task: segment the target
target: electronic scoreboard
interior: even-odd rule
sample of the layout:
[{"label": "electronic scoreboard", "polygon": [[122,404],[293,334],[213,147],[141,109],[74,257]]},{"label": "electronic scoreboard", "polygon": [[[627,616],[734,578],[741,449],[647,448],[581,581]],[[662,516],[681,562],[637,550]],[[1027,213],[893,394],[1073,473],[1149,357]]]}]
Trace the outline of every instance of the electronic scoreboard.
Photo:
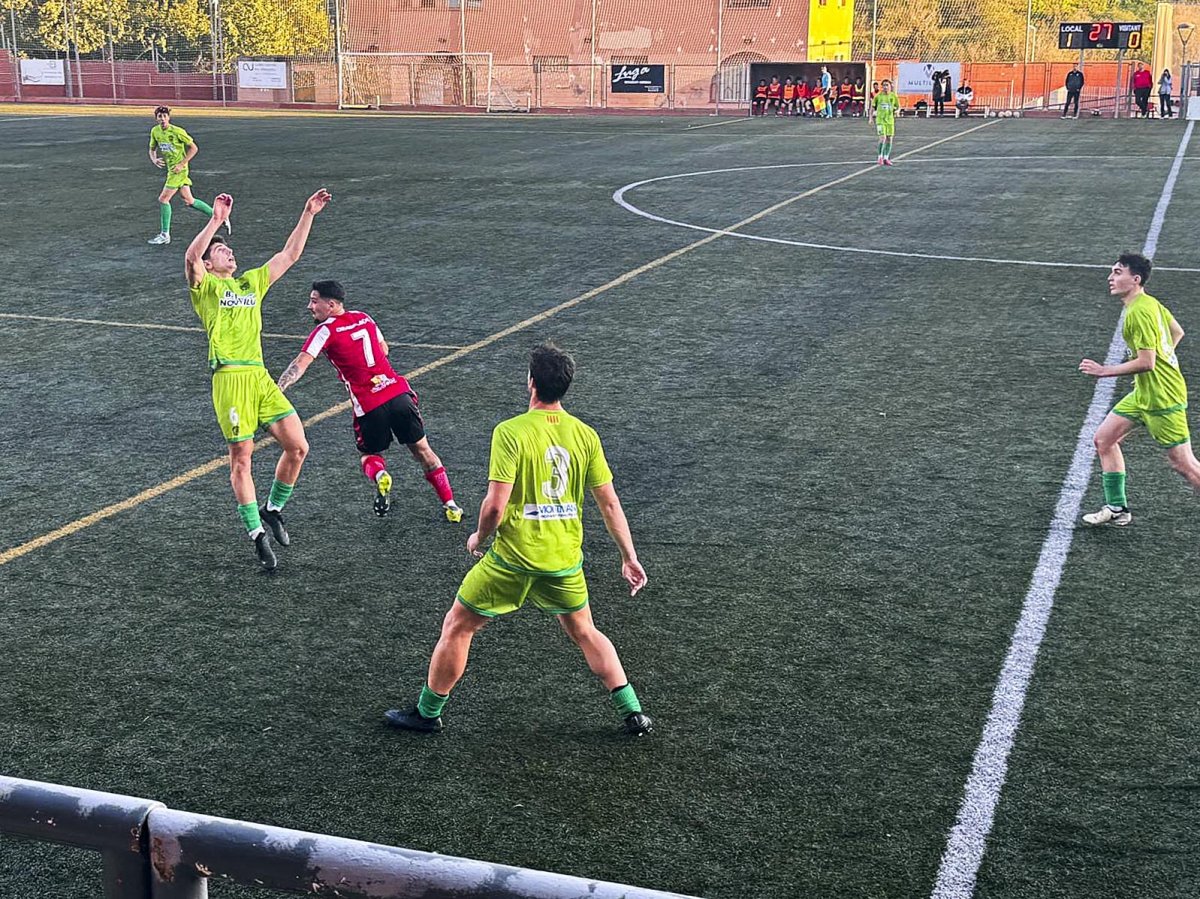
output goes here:
[{"label": "electronic scoreboard", "polygon": [[1103,22],[1071,23],[1060,23],[1059,40],[1059,49],[1080,50],[1096,49],[1135,50],[1142,48],[1142,36],[1143,22],[1117,22],[1107,21]]}]

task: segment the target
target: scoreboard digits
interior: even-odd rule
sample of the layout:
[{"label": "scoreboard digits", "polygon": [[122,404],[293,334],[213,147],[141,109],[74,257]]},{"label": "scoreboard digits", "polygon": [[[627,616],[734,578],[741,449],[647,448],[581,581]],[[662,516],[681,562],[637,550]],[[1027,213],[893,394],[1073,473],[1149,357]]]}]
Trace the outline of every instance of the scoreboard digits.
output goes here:
[{"label": "scoreboard digits", "polygon": [[1120,22],[1104,21],[1081,23],[1060,23],[1059,42],[1059,49],[1079,50],[1096,49],[1139,50],[1142,46],[1142,36],[1143,22]]}]

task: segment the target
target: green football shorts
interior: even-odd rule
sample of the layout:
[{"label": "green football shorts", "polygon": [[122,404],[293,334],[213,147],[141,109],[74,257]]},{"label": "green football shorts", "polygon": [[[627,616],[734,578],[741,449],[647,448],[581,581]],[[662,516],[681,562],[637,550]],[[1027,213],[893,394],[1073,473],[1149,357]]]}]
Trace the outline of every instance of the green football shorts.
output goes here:
[{"label": "green football shorts", "polygon": [[877,122],[877,132],[879,136],[884,137],[894,136],[895,132],[895,123],[894,121],[886,123]]},{"label": "green football shorts", "polygon": [[1190,435],[1186,413],[1186,404],[1162,410],[1145,410],[1138,406],[1134,399],[1134,393],[1130,392],[1111,409],[1113,413],[1144,425],[1156,442],[1167,449],[1190,442]]},{"label": "green football shorts", "polygon": [[496,617],[518,610],[529,597],[538,608],[551,614],[565,614],[581,610],[588,603],[588,591],[581,565],[568,574],[555,576],[533,574],[512,570],[490,550],[468,573],[459,588],[457,600],[473,611],[487,617]]},{"label": "green football shorts", "polygon": [[178,189],[184,186],[191,186],[193,182],[190,178],[189,168],[185,167],[182,172],[176,173],[171,171],[168,166],[164,187],[168,189]]},{"label": "green football shorts", "polygon": [[295,412],[293,407],[263,367],[220,368],[212,376],[212,393],[214,409],[226,441],[230,443],[253,439],[258,427],[271,424]]}]

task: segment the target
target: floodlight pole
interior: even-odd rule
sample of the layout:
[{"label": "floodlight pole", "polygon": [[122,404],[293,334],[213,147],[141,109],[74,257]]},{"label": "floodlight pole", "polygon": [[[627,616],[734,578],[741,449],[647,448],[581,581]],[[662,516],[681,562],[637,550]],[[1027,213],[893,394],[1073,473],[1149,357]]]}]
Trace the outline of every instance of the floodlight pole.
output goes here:
[{"label": "floodlight pole", "polygon": [[591,30],[589,48],[589,108],[596,109],[596,62],[597,58],[596,39],[596,15],[597,11],[596,0],[592,0],[591,9]]},{"label": "floodlight pole", "polygon": [[874,119],[874,107],[870,100],[870,93],[876,67],[877,31],[878,14],[877,9],[877,0],[872,0],[871,48],[870,55],[870,64],[864,84],[864,91],[867,95],[867,107],[865,111],[865,118],[868,123]]},{"label": "floodlight pole", "polygon": [[1024,111],[1026,102],[1026,90],[1027,72],[1029,64],[1029,56],[1030,44],[1029,40],[1032,15],[1032,0],[1028,0],[1026,26],[1025,33],[1024,64],[1023,62],[1021,97],[1021,110]]},{"label": "floodlight pole", "polygon": [[335,61],[337,68],[337,109],[343,108],[344,75],[343,71],[342,46],[342,33],[340,15],[341,0],[334,0],[334,43]]},{"label": "floodlight pole", "polygon": [[716,0],[718,21],[717,26],[716,79],[716,91],[714,115],[719,116],[720,110],[721,97],[723,90],[722,62],[723,44],[723,10],[726,0]]},{"label": "floodlight pole", "polygon": [[1187,118],[1188,97],[1190,93],[1190,75],[1187,65],[1187,46],[1194,27],[1188,23],[1181,23],[1176,27],[1182,46],[1181,83],[1180,114],[1181,118]]},{"label": "floodlight pole", "polygon": [[22,99],[21,90],[21,80],[20,61],[17,34],[17,27],[15,15],[15,5],[10,10],[10,16],[12,31],[12,39],[13,59],[16,66],[16,97],[19,102]]},{"label": "floodlight pole", "polygon": [[467,0],[460,0],[459,4],[460,10],[460,46],[461,50],[460,63],[460,105],[466,107],[467,73],[467,63],[466,56],[467,52],[466,37],[466,12]]}]

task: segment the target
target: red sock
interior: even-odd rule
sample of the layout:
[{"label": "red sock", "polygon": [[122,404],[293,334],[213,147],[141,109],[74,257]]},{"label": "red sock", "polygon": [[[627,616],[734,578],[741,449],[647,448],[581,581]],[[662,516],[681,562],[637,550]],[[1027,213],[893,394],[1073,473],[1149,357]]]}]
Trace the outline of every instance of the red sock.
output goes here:
[{"label": "red sock", "polygon": [[375,455],[366,455],[361,458],[361,463],[364,474],[368,479],[374,483],[378,474],[386,469],[386,463],[382,456]]},{"label": "red sock", "polygon": [[443,465],[434,470],[425,472],[425,478],[433,487],[437,493],[439,499],[443,504],[453,500],[453,492]]}]

